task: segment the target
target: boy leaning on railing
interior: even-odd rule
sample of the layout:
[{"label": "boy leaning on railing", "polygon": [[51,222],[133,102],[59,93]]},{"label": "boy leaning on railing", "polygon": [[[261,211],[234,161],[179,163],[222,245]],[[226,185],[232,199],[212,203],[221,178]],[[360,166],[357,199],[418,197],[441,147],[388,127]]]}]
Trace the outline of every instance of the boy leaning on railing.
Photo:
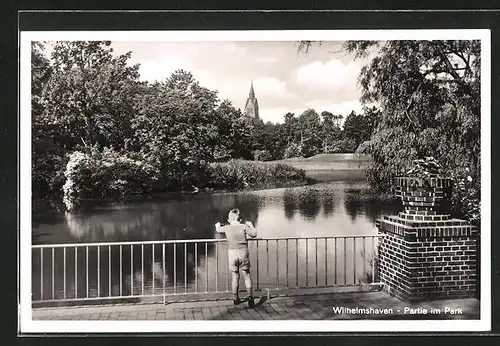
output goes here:
[{"label": "boy leaning on railing", "polygon": [[229,267],[232,273],[232,285],[233,301],[236,306],[241,303],[239,296],[239,283],[240,275],[239,270],[242,271],[243,276],[248,295],[248,306],[253,308],[254,304],[250,271],[251,266],[249,256],[247,237],[255,238],[257,235],[256,229],[250,221],[246,221],[243,225],[241,222],[239,209],[233,209],[229,212],[228,219],[229,224],[222,226],[219,221],[215,225],[216,232],[221,233],[225,233],[227,239],[228,249],[228,255]]}]

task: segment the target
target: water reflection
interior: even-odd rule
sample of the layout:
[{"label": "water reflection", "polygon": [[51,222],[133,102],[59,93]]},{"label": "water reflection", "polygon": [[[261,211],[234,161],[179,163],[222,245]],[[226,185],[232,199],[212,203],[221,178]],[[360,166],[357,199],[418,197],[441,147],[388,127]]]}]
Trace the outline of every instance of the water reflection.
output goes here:
[{"label": "water reflection", "polygon": [[227,195],[214,195],[186,196],[161,203],[145,203],[94,211],[90,213],[86,212],[80,213],[65,213],[67,228],[71,237],[68,242],[136,241],[145,240],[209,239],[214,237],[214,225],[217,221],[226,222],[228,211],[233,208],[239,208],[242,212],[242,217],[246,220],[250,220],[257,226],[259,209],[257,196],[247,195],[229,194]]},{"label": "water reflection", "polygon": [[326,189],[319,184],[318,188],[311,187],[301,188],[292,188],[284,190],[283,199],[283,203],[285,218],[289,220],[293,219],[297,211],[305,220],[316,221],[322,207],[323,209],[323,215],[326,217],[333,216],[335,209],[335,200],[340,198],[340,192],[338,191]]},{"label": "water reflection", "polygon": [[329,190],[324,193],[322,201],[323,201],[322,206],[323,204],[323,213],[325,217],[332,216],[335,208],[335,194],[331,191]]},{"label": "water reflection", "polygon": [[345,190],[344,206],[353,223],[360,214],[367,218],[373,223],[383,214],[397,214],[401,209],[400,202],[396,199],[382,200],[377,197],[377,195],[371,192],[367,193],[366,189],[364,189],[357,187],[359,188],[349,188]]},{"label": "water reflection", "polygon": [[289,220],[293,219],[295,212],[297,208],[296,203],[296,197],[292,189],[288,189],[284,191],[283,200],[285,217]]},{"label": "water reflection", "polygon": [[299,203],[298,203],[300,214],[310,221],[314,221],[320,210],[319,194],[317,190],[313,188],[303,190],[298,196]]}]

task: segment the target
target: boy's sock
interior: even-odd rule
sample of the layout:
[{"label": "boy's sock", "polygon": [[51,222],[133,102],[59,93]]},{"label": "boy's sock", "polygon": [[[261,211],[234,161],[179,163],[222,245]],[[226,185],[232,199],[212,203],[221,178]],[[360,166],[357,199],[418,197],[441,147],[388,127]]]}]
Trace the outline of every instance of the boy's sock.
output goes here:
[{"label": "boy's sock", "polygon": [[255,303],[254,305],[254,299],[252,295],[249,295],[248,298],[248,306],[250,307],[254,307]]}]

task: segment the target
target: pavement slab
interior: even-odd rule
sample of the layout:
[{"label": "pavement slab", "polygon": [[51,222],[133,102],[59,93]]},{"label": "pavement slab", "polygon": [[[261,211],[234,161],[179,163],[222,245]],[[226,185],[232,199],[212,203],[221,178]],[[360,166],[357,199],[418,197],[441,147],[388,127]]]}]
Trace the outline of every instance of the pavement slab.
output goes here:
[{"label": "pavement slab", "polygon": [[255,297],[255,308],[249,308],[245,298],[241,304],[234,306],[231,297],[206,300],[184,302],[180,301],[166,304],[160,303],[145,303],[39,308],[34,308],[32,315],[34,320],[105,320],[109,321],[118,320],[314,320],[397,319],[404,320],[479,319],[479,300],[473,298],[441,300],[421,302],[408,302],[402,301],[382,291],[372,291],[370,292],[330,292],[300,295],[270,296]]}]

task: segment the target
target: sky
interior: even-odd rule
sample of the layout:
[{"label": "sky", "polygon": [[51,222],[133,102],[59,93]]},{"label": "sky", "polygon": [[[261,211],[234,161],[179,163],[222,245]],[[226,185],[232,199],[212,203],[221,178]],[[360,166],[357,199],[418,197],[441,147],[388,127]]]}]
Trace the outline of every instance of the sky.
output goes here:
[{"label": "sky", "polygon": [[359,101],[360,91],[357,85],[357,78],[362,67],[367,61],[355,60],[344,52],[340,52],[340,42],[325,42],[321,45],[316,45],[307,53],[298,53],[298,43],[293,41],[271,42],[245,42],[237,41],[209,42],[135,42],[115,41],[111,44],[116,54],[121,54],[132,51],[131,64],[140,63],[140,79],[150,81],[162,81],[178,68],[190,71],[201,86],[218,91],[220,100],[227,99],[236,107],[243,111],[252,80],[259,105],[260,117],[265,121],[276,123],[284,121],[284,116],[288,111],[299,115],[307,109],[312,108],[318,112],[327,111],[345,116],[353,110],[360,113],[361,107]]}]

